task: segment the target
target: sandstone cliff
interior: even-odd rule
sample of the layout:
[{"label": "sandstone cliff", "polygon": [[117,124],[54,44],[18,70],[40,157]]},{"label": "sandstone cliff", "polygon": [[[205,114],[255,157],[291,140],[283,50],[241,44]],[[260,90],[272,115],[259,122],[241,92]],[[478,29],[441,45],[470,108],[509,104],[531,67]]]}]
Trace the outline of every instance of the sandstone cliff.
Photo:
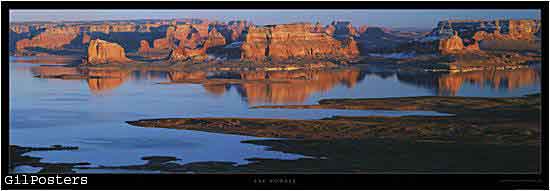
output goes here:
[{"label": "sandstone cliff", "polygon": [[26,48],[35,47],[50,49],[60,49],[69,44],[81,33],[78,27],[57,27],[55,28],[51,28],[47,29],[43,32],[35,36],[30,39],[23,39],[16,42],[16,51],[22,51]]},{"label": "sandstone cliff", "polygon": [[98,64],[117,63],[121,63],[130,62],[131,60],[126,57],[125,53],[124,48],[119,45],[115,43],[108,42],[100,39],[90,41],[87,53],[88,53],[87,60],[88,64]]},{"label": "sandstone cliff", "polygon": [[439,48],[440,52],[444,54],[455,53],[463,50],[464,46],[463,41],[458,35],[455,31],[455,34],[449,38],[440,40],[439,44]]},{"label": "sandstone cliff", "polygon": [[469,45],[465,46],[462,39],[458,34],[459,33],[455,32],[454,35],[446,39],[443,39],[439,41],[439,47],[440,53],[445,54],[458,54],[468,52],[480,51],[479,45],[477,39],[473,41],[475,42]]},{"label": "sandstone cliff", "polygon": [[205,44],[209,44],[206,46],[210,47],[213,47],[222,46],[226,44],[226,41],[223,35],[216,30],[216,28],[213,28],[208,34],[208,38],[205,43]]},{"label": "sandstone cliff", "polygon": [[310,24],[306,24],[301,23],[297,24],[270,25],[262,27],[249,27],[248,33],[246,39],[241,48],[241,60],[262,61],[269,60],[276,62],[287,61],[293,59],[308,59],[353,58],[358,57],[358,51],[357,46],[353,39],[344,42],[337,40],[325,33],[316,33],[312,32],[315,27]]},{"label": "sandstone cliff", "polygon": [[206,51],[208,47],[205,43],[202,47],[190,48],[183,46],[179,46],[171,51],[169,56],[169,60],[172,61],[178,62],[179,61],[186,61],[190,60],[195,61],[201,61],[207,58],[207,56]]},{"label": "sandstone cliff", "polygon": [[139,53],[144,53],[149,52],[151,48],[150,47],[149,42],[146,40],[141,40],[140,42],[140,46],[138,50]]}]

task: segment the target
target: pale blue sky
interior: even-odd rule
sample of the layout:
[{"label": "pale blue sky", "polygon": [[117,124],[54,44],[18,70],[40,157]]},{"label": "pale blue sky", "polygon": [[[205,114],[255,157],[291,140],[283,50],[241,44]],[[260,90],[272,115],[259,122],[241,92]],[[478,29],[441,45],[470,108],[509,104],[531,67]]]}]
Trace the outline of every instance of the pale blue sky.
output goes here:
[{"label": "pale blue sky", "polygon": [[110,20],[153,19],[196,18],[205,18],[213,20],[227,21],[232,20],[249,20],[256,24],[276,24],[294,22],[319,22],[326,24],[334,20],[349,20],[355,25],[360,25],[365,24],[374,26],[430,28],[436,25],[437,21],[451,19],[540,19],[540,10],[10,10],[10,22],[35,21],[55,21]]}]

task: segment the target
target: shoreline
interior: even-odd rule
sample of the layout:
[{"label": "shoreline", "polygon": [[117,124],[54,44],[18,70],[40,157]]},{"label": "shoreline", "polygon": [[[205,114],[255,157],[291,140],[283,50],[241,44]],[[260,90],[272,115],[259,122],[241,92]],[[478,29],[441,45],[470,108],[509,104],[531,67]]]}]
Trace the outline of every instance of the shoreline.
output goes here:
[{"label": "shoreline", "polygon": [[285,138],[309,140],[354,139],[365,139],[377,137],[382,137],[400,140],[443,140],[457,142],[472,142],[502,144],[539,144],[540,129],[539,125],[540,119],[540,93],[521,97],[509,98],[444,97],[436,96],[389,98],[357,99],[338,99],[320,100],[318,105],[290,105],[256,106],[251,108],[258,108],[313,109],[341,109],[364,110],[426,110],[454,114],[450,116],[408,116],[394,117],[372,116],[336,116],[314,120],[231,118],[181,118],[147,119],[132,121],[127,121],[128,124],[141,127],[182,129],[262,137]]}]

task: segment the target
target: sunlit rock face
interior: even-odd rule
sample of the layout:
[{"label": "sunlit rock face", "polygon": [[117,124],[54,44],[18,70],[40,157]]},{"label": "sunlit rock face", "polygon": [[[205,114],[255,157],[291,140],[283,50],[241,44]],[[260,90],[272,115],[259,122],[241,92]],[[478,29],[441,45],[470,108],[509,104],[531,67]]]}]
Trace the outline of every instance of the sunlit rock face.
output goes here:
[{"label": "sunlit rock face", "polygon": [[159,28],[163,25],[159,23],[146,23],[144,24],[139,24],[137,30],[139,32],[148,33],[152,32],[157,28]]},{"label": "sunlit rock face", "polygon": [[429,41],[438,41],[453,38],[455,32],[458,32],[458,36],[462,39],[465,50],[473,50],[478,51],[478,49],[485,50],[495,50],[504,48],[510,50],[526,50],[541,49],[536,47],[539,38],[541,24],[539,20],[534,20],[522,19],[520,20],[452,20],[440,21],[437,27],[432,30],[429,34],[422,38],[416,39],[415,44],[425,43]]},{"label": "sunlit rock face", "polygon": [[141,40],[140,42],[140,46],[138,50],[139,53],[146,53],[150,52],[151,49],[148,41],[146,40]]},{"label": "sunlit rock face", "polygon": [[153,47],[157,49],[168,49],[174,47],[174,45],[169,39],[165,38],[160,38],[162,39],[155,39],[153,43]]},{"label": "sunlit rock face", "polygon": [[294,103],[303,103],[314,93],[326,92],[338,85],[343,85],[347,87],[354,87],[360,78],[360,70],[350,69],[345,70],[329,71],[318,71],[314,70],[298,71],[272,71],[255,73],[251,72],[245,74],[241,73],[242,79],[251,80],[267,79],[276,80],[291,80],[284,83],[244,83],[237,86],[237,89],[240,94],[247,99],[248,103],[252,105],[256,104],[269,103],[283,104]]},{"label": "sunlit rock face", "polygon": [[206,51],[208,47],[205,44],[204,46],[195,48],[189,48],[182,46],[180,46],[176,48],[171,51],[169,57],[170,61],[180,61],[195,60],[197,61],[206,59],[207,56]]},{"label": "sunlit rock face", "polygon": [[90,32],[99,32],[107,34],[114,32],[134,32],[137,30],[137,26],[135,24],[131,23],[125,23],[127,24],[121,23],[123,24],[110,24],[90,25],[88,31]]},{"label": "sunlit rock face", "polygon": [[222,46],[226,44],[226,41],[224,37],[221,33],[218,32],[216,28],[213,28],[208,34],[208,38],[205,43],[206,45],[207,43],[207,47],[215,47]]},{"label": "sunlit rock face", "polygon": [[87,62],[90,64],[95,64],[118,63],[122,63],[132,61],[126,57],[124,49],[119,45],[115,43],[108,42],[100,39],[92,40],[89,42]]},{"label": "sunlit rock face", "polygon": [[535,38],[535,34],[540,30],[540,21],[532,20],[507,20],[505,21],[495,21],[494,28],[495,28],[492,32],[483,30],[478,31],[474,34],[473,38],[479,41],[484,40],[531,40]]},{"label": "sunlit rock face", "polygon": [[437,27],[427,36],[431,38],[434,37],[444,38],[452,35],[456,31],[466,44],[464,45],[469,45],[470,43],[479,42],[486,40],[531,40],[535,39],[540,31],[541,24],[539,20],[519,19],[521,20],[448,20],[439,22]]},{"label": "sunlit rock face", "polygon": [[439,45],[439,49],[441,53],[446,54],[459,52],[463,50],[464,48],[463,40],[459,37],[457,33],[455,31],[455,34],[449,38],[440,40]]},{"label": "sunlit rock face", "polygon": [[56,27],[54,28],[48,28],[43,32],[35,36],[30,39],[23,39],[16,42],[16,51],[22,51],[26,48],[33,47],[37,47],[49,49],[60,49],[69,44],[81,33],[79,27]]},{"label": "sunlit rock face", "polygon": [[354,58],[358,56],[358,49],[356,44],[353,39],[344,42],[337,40],[325,33],[317,33],[313,32],[314,26],[308,23],[299,23],[297,24],[269,25],[262,27],[249,27],[246,39],[241,48],[242,53],[240,59],[244,60],[259,61],[270,60],[275,62],[284,61],[295,58],[315,59],[341,57],[348,58]]}]

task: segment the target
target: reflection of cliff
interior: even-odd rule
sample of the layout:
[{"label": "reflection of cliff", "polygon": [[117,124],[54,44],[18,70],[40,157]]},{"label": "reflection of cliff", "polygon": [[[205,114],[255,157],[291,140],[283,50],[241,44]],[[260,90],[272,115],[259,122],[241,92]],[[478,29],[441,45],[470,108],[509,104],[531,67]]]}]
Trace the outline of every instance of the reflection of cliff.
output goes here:
[{"label": "reflection of cliff", "polygon": [[231,86],[229,85],[203,85],[204,89],[209,93],[214,95],[219,96],[223,95],[226,91],[228,91]]},{"label": "reflection of cliff", "polygon": [[203,71],[188,72],[176,71],[170,71],[172,72],[168,72],[168,78],[172,81],[191,80],[201,80],[206,78],[207,77],[207,73]]},{"label": "reflection of cliff", "polygon": [[474,84],[483,87],[488,86],[494,89],[504,89],[511,90],[533,84],[540,79],[539,73],[533,69],[521,69],[513,71],[505,71],[501,70],[487,71],[470,72],[462,74],[450,74],[443,77],[439,79],[438,84],[439,89],[438,90],[439,95],[445,94],[446,95],[456,95],[462,84],[467,83]]},{"label": "reflection of cliff", "polygon": [[[361,76],[359,70],[348,69],[350,70],[326,71],[288,71],[266,72],[264,76],[268,79],[301,79],[299,80],[292,80],[287,83],[244,83],[238,86],[237,89],[242,96],[247,98],[249,104],[266,103],[274,103],[278,104],[289,103],[303,103],[312,93],[326,92],[338,85],[344,85],[347,87],[353,87]],[[255,74],[254,79],[258,79],[260,77]]]},{"label": "reflection of cliff", "polygon": [[469,84],[476,85],[482,88],[502,89],[511,90],[534,84],[540,80],[540,75],[538,70],[534,68],[523,68],[510,71],[511,70],[495,70],[479,71],[460,73],[443,74],[431,73],[411,73],[399,72],[397,75],[399,81],[416,85],[417,86],[435,90],[438,95],[457,95],[457,94],[464,84]]},{"label": "reflection of cliff", "polygon": [[87,72],[89,76],[87,80],[88,85],[92,93],[100,93],[108,91],[115,89],[121,85],[129,78],[130,72],[122,70],[89,70]]}]

